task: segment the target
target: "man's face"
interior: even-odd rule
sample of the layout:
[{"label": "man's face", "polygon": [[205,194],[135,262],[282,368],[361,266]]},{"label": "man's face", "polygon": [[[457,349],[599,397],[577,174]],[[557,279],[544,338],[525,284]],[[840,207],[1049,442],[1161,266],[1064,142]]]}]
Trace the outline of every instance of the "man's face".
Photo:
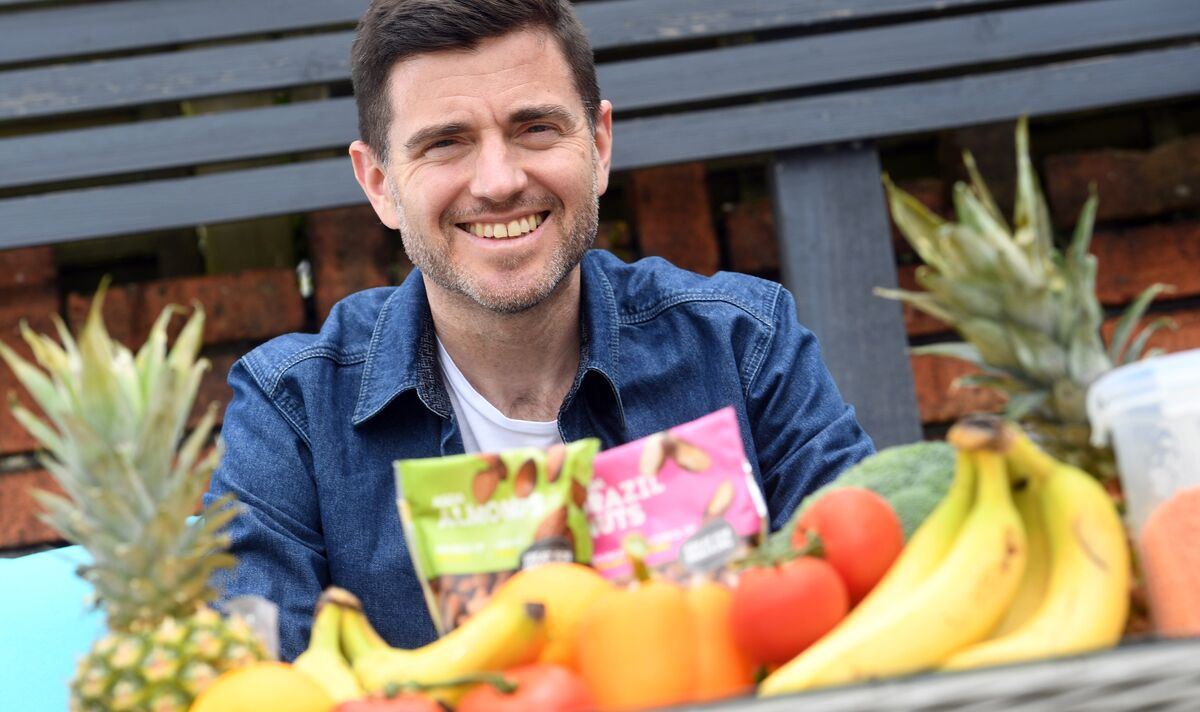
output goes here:
[{"label": "man's face", "polygon": [[607,188],[612,108],[604,102],[593,134],[559,45],[545,32],[523,31],[483,41],[475,51],[444,51],[421,55],[397,64],[389,81],[393,120],[389,130],[389,162],[383,170],[385,200],[373,201],[384,223],[400,231],[407,254],[433,284],[499,313],[517,313],[542,302],[575,267],[595,237],[599,196]]}]

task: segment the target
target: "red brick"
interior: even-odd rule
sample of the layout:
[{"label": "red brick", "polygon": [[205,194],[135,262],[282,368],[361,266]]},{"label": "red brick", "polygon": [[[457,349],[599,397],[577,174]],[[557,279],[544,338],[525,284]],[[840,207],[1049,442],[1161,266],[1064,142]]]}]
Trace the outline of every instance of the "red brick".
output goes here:
[{"label": "red brick", "polygon": [[140,333],[144,339],[158,314],[171,303],[190,307],[195,300],[203,304],[206,314],[204,343],[215,344],[246,340],[258,340],[303,328],[305,322],[303,304],[293,271],[289,269],[271,269],[158,281],[144,285],[144,303],[140,316]]},{"label": "red brick", "polygon": [[369,288],[389,285],[393,279],[390,272],[400,238],[385,229],[370,206],[351,207],[310,213],[307,218],[307,230],[314,280],[314,297],[318,318],[323,320],[336,302],[352,293]]},{"label": "red brick", "polygon": [[747,200],[734,205],[726,214],[725,218],[729,252],[730,268],[736,271],[756,274],[778,272],[780,268],[780,255],[773,212],[768,197]]},{"label": "red brick", "polygon": [[56,269],[53,248],[48,246],[0,250],[0,290],[17,287],[22,288],[33,286],[45,286],[56,282]]},{"label": "red brick", "polygon": [[1050,156],[1045,163],[1047,193],[1055,224],[1062,228],[1073,225],[1088,195],[1088,185],[1095,182],[1100,199],[1096,220],[1103,221],[1157,216],[1176,211],[1200,207],[1200,136],[1190,136],[1163,144],[1150,151],[1107,150]]},{"label": "red brick", "polygon": [[[909,335],[920,336],[945,333],[953,330],[952,326],[905,303],[902,303],[906,331]],[[917,265],[906,265],[898,265],[897,274],[899,287],[911,291],[923,291],[922,287],[917,283],[915,276]]]},{"label": "red brick", "polygon": [[[305,327],[304,308],[294,273],[289,269],[266,269],[236,273],[177,278],[123,286],[111,290],[105,301],[105,312],[111,334],[133,349],[139,348],[162,310],[172,304],[189,308],[197,300],[203,305],[206,313],[204,344],[216,344],[247,340],[259,340]],[[71,295],[69,316],[75,329],[81,328],[92,295]],[[180,317],[172,321],[172,335],[182,327],[184,319]]]},{"label": "red brick", "polygon": [[1097,292],[1103,304],[1112,305],[1129,302],[1150,285],[1157,282],[1172,285],[1175,289],[1172,297],[1200,296],[1200,222],[1189,221],[1170,224],[1155,225],[1120,231],[1100,231],[1093,236],[1092,251],[1098,258]]},{"label": "red brick", "polygon": [[923,355],[911,357],[919,410],[922,422],[926,424],[951,422],[962,416],[978,412],[997,412],[1003,407],[1004,399],[995,392],[980,388],[952,388],[955,378],[980,372],[973,365],[961,360],[947,357]]},{"label": "red brick", "polygon": [[713,274],[720,267],[720,253],[714,226],[711,219],[705,169],[699,162],[679,165],[650,168],[632,172],[630,176],[631,193],[639,245],[642,255],[663,257],[677,266],[703,274]]},{"label": "red brick", "polygon": [[62,541],[62,536],[36,517],[41,509],[30,493],[30,489],[41,489],[63,494],[47,471],[35,470],[0,473],[0,512],[5,513],[0,519],[0,548],[8,548]]}]

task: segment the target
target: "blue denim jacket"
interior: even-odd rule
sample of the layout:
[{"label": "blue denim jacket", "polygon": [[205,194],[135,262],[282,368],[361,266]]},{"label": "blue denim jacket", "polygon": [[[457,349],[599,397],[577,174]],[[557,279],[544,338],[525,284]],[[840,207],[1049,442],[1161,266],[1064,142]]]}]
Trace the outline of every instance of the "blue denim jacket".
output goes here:
[{"label": "blue denim jacket", "polygon": [[[416,647],[436,637],[399,523],[392,461],[459,453],[464,449],[438,365],[433,325],[421,278],[415,271],[400,287],[360,291],[336,305],[318,334],[287,334],[258,347],[235,364],[228,379],[235,392],[222,428],[226,451],[205,501],[231,491],[245,508],[230,527],[239,568],[224,584],[227,595],[260,594],[279,604],[281,655],[289,660],[306,647],[314,603],[324,586],[339,585],[362,597],[368,616],[392,645]],[[565,442],[594,435],[608,448],[733,405],[738,415],[746,451],[767,500],[773,529],[782,525],[801,498],[874,450],[823,364],[814,335],[797,323],[792,297],[779,284],[728,272],[705,278],[651,257],[629,266],[605,251],[591,251],[582,262],[581,366],[558,415],[559,428]]]}]

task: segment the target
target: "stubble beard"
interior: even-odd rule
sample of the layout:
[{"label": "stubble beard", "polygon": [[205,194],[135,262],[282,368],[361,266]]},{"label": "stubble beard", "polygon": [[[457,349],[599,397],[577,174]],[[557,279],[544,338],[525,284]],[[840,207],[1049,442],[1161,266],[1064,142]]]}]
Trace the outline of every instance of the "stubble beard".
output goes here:
[{"label": "stubble beard", "polygon": [[[598,227],[599,201],[596,160],[594,156],[591,177],[590,193],[569,225],[563,225],[564,237],[556,246],[547,265],[532,280],[522,283],[512,282],[503,289],[487,288],[471,274],[453,263],[449,256],[449,243],[459,237],[452,234],[457,222],[466,222],[467,216],[455,216],[444,221],[440,235],[420,235],[407,220],[398,192],[389,179],[388,186],[395,209],[402,245],[411,262],[431,281],[443,290],[463,296],[487,310],[501,314],[519,314],[537,306],[553,294],[563,280],[580,262],[594,241]],[[553,216],[559,219],[566,217],[560,201],[554,200],[554,205],[518,198],[514,201],[488,208],[496,212],[507,212],[524,207],[535,208],[530,212],[550,209]],[[514,268],[518,264],[515,258],[512,264],[501,264],[502,269]]]}]

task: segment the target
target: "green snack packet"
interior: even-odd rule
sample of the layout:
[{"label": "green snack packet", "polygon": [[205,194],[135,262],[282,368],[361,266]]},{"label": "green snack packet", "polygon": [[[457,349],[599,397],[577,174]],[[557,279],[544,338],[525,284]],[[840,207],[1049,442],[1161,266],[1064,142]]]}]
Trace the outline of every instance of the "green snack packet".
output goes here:
[{"label": "green snack packet", "polygon": [[451,631],[487,604],[496,588],[518,570],[552,562],[591,563],[592,541],[584,506],[593,471],[593,460],[600,446],[599,439],[589,438],[548,448],[516,448],[496,453],[480,453],[395,461],[395,469],[400,517],[414,566],[439,636]]}]

